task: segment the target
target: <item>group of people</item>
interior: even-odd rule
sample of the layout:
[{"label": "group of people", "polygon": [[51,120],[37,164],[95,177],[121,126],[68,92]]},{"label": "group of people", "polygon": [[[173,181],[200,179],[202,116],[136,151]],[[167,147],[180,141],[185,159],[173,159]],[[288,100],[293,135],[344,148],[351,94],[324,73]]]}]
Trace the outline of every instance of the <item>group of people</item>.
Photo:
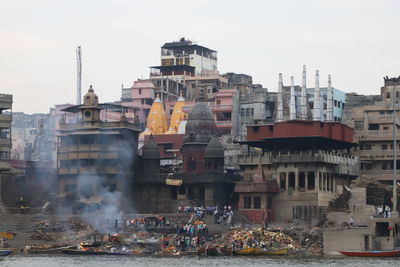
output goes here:
[{"label": "group of people", "polygon": [[152,227],[161,227],[169,225],[171,222],[168,220],[167,220],[165,216],[159,215],[161,216],[153,217],[146,217],[134,218],[128,221],[128,225],[132,225],[137,227],[141,226],[148,227],[154,226]]},{"label": "group of people", "polygon": [[379,206],[377,209],[377,213],[378,217],[389,218],[390,218],[390,212],[391,214],[390,207],[387,205],[383,206]]},{"label": "group of people", "polygon": [[223,223],[227,224],[231,224],[232,219],[233,215],[233,211],[231,206],[230,205],[226,205],[222,208],[224,209],[220,209],[216,208],[213,213],[214,213],[214,223],[220,224]]},{"label": "group of people", "polygon": [[190,214],[194,213],[199,219],[203,218],[205,214],[209,215],[214,216],[214,223],[220,224],[221,223],[230,224],[233,216],[233,212],[232,207],[231,205],[226,205],[222,207],[214,206],[208,206],[205,208],[202,206],[194,206],[186,205],[184,206],[178,206],[178,214]]},{"label": "group of people", "polygon": [[186,250],[190,249],[195,251],[199,245],[205,244],[206,241],[208,241],[209,234],[207,224],[203,223],[197,220],[194,224],[185,224],[181,225],[181,224],[177,225],[176,230],[176,234],[175,245],[177,249],[182,250]]}]

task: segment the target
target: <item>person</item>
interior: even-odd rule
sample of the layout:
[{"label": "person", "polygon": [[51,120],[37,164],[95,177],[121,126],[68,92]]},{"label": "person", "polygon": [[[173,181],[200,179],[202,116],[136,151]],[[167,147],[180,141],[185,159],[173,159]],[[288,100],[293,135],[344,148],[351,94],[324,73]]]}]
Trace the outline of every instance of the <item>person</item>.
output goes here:
[{"label": "person", "polygon": [[350,217],[349,221],[349,225],[352,226],[354,225],[354,221],[353,217]]},{"label": "person", "polygon": [[383,209],[380,205],[377,209],[378,215],[378,217],[382,217]]}]

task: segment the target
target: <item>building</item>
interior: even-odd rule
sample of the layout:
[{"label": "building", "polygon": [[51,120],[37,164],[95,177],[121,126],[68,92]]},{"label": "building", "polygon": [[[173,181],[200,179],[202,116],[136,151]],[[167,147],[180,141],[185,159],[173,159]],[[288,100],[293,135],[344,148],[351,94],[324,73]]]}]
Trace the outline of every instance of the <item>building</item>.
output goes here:
[{"label": "building", "polygon": [[358,176],[358,159],[350,154],[353,146],[353,133],[351,128],[338,122],[327,122],[304,120],[291,120],[265,125],[248,126],[247,140],[240,143],[248,146],[248,153],[238,157],[243,180],[236,183],[235,192],[239,194],[239,212],[251,220],[258,223],[271,220],[281,222],[285,222],[300,219],[313,223],[324,217],[329,201],[337,197],[343,190],[343,185],[349,185],[350,181]]},{"label": "building", "polygon": [[5,111],[13,109],[12,108],[13,99],[12,95],[4,94],[0,94],[0,171],[6,171],[10,169],[11,142],[11,128],[12,116],[10,113],[6,115]]},{"label": "building", "polygon": [[[393,96],[396,102],[400,100],[400,77],[396,78],[392,78],[384,77],[384,85],[381,89],[381,94],[373,96],[360,96],[352,94],[348,95],[349,103],[349,108],[347,111],[348,117],[346,121],[355,130],[354,141],[360,143],[361,174],[375,178],[383,183],[392,184],[393,176],[393,152],[394,148],[393,143]],[[399,139],[400,135],[398,130],[395,138]]]},{"label": "building", "polygon": [[79,117],[75,122],[69,123],[62,117],[60,121],[57,154],[57,169],[59,194],[61,205],[68,206],[73,206],[74,210],[79,210],[83,205],[98,204],[109,201],[106,197],[116,192],[121,192],[123,197],[130,199],[130,186],[133,182],[133,168],[137,153],[139,128],[139,123],[129,123],[124,114],[126,107],[112,105],[113,111],[120,107],[120,121],[104,121],[100,119],[100,111],[110,106],[110,104],[99,104],[99,100],[92,87],[90,87],[87,94],[83,98],[83,104],[66,108],[62,111],[73,113]]},{"label": "building", "polygon": [[182,161],[180,168],[170,173],[162,173],[160,166],[160,160],[161,156],[160,149],[163,145],[160,141],[154,142],[155,138],[159,138],[175,136],[179,136],[179,134],[173,135],[150,135],[148,142],[142,147],[141,168],[140,174],[135,182],[136,193],[135,194],[137,203],[142,203],[140,210],[148,212],[157,213],[176,212],[178,205],[223,205],[227,203],[232,203],[233,184],[234,180],[231,176],[224,174],[224,148],[219,140],[216,124],[206,102],[201,99],[199,99],[190,112],[185,126],[185,130],[180,151]]}]

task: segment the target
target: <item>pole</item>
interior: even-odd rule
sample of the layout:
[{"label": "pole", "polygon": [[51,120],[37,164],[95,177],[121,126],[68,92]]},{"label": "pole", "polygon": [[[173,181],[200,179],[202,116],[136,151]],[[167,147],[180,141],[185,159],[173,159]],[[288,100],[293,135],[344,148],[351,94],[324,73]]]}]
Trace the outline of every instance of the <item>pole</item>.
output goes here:
[{"label": "pole", "polygon": [[392,196],[393,206],[392,213],[393,217],[398,217],[397,208],[397,134],[396,115],[397,117],[396,110],[395,92],[395,88],[393,85],[392,90],[392,95],[393,115],[393,198]]}]

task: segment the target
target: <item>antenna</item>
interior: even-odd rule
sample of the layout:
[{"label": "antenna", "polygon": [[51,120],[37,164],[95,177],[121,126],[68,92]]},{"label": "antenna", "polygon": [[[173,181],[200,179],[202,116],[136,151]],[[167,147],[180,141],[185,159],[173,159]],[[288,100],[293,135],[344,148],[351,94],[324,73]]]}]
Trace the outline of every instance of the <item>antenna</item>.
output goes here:
[{"label": "antenna", "polygon": [[82,53],[81,48],[79,45],[76,50],[77,64],[77,97],[76,104],[79,105],[81,104],[81,81],[82,67],[82,63],[81,59]]}]

